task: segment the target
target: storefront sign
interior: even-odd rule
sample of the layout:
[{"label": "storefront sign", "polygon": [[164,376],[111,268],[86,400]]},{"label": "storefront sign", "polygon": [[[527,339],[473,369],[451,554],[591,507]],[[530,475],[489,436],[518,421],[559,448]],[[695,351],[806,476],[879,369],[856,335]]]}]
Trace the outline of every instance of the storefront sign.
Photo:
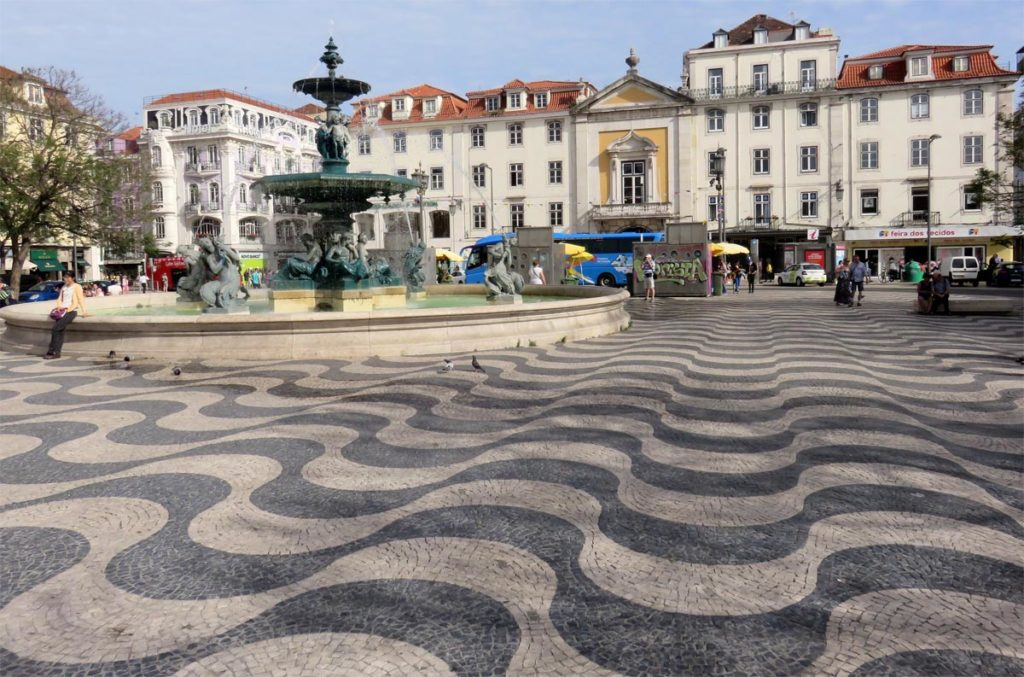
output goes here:
[{"label": "storefront sign", "polygon": [[[931,228],[931,235],[932,239],[943,238],[963,238],[976,237],[983,238],[1019,236],[1024,234],[1024,229],[1014,226],[964,226],[936,225]],[[844,241],[889,240],[919,240],[927,238],[929,230],[925,227],[912,227],[910,228],[852,229],[844,231]]]},{"label": "storefront sign", "polygon": [[809,241],[817,241],[819,234],[819,229],[807,229],[807,234],[806,239]]},{"label": "storefront sign", "polygon": [[824,249],[808,249],[803,251],[804,257],[804,262],[818,265],[825,269],[826,253]]}]

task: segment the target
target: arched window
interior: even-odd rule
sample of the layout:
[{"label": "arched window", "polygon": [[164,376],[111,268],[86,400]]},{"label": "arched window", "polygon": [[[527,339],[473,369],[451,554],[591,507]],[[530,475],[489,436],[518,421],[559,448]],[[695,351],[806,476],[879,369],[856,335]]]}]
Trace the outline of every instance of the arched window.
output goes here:
[{"label": "arched window", "polygon": [[929,118],[929,96],[926,92],[920,94],[916,94],[911,97],[911,117],[915,119]]},{"label": "arched window", "polygon": [[254,219],[245,219],[239,223],[239,239],[254,240],[260,239],[261,235],[261,229],[259,223]]},{"label": "arched window", "polygon": [[815,127],[818,123],[818,103],[808,102],[800,105],[799,109],[800,113],[800,127]]},{"label": "arched window", "polygon": [[154,182],[152,189],[152,200],[155,205],[162,205],[164,196],[163,191],[162,183],[158,182]]},{"label": "arched window", "polygon": [[189,193],[189,205],[195,205],[199,204],[200,200],[200,195],[199,186],[196,184],[190,184],[188,189]]},{"label": "arched window", "polygon": [[165,221],[164,217],[155,217],[153,222],[154,226],[154,237],[157,239],[163,239],[166,237],[165,226]]},{"label": "arched window", "polygon": [[871,97],[867,97],[860,100],[860,122],[867,123],[877,122],[879,118],[879,103],[877,98]]},{"label": "arched window", "polygon": [[218,219],[210,217],[204,217],[192,226],[193,236],[193,241],[203,237],[220,237],[221,233],[221,225]]},{"label": "arched window", "polygon": [[246,184],[242,183],[239,187],[238,200],[239,204],[246,205],[248,201],[248,192]]},{"label": "arched window", "polygon": [[281,221],[276,224],[275,229],[276,239],[279,244],[294,244],[297,238],[297,234],[300,229],[295,222],[289,221]]},{"label": "arched window", "polygon": [[757,106],[752,109],[753,121],[753,129],[769,129],[770,123],[770,108],[767,106]]},{"label": "arched window", "polygon": [[158,116],[159,124],[159,128],[170,128],[172,125],[172,114],[168,111],[161,111]]},{"label": "arched window", "polygon": [[242,126],[243,122],[243,116],[241,110],[235,110],[233,113],[234,120],[236,125]]},{"label": "arched window", "polygon": [[220,202],[220,188],[218,183],[211,183],[209,186],[209,190],[210,206],[214,208],[218,207]]},{"label": "arched window", "polygon": [[964,92],[963,97],[963,115],[979,115],[983,113],[983,94],[981,89],[971,89]]},{"label": "arched window", "polygon": [[439,129],[430,130],[430,150],[443,150],[443,131]]},{"label": "arched window", "polygon": [[430,217],[432,229],[432,236],[435,238],[449,238],[451,235],[451,219],[449,211],[445,210],[431,211]]},{"label": "arched window", "polygon": [[199,111],[194,109],[188,111],[187,116],[188,121],[190,126],[199,126]]},{"label": "arched window", "polygon": [[721,109],[709,109],[707,112],[707,132],[720,132],[724,131],[724,124],[725,112]]},{"label": "arched window", "polygon": [[208,115],[210,124],[220,124],[220,112],[219,108],[215,107],[211,107],[208,111]]},{"label": "arched window", "polygon": [[158,146],[153,146],[151,149],[151,159],[153,167],[161,167],[162,163],[162,149]]}]

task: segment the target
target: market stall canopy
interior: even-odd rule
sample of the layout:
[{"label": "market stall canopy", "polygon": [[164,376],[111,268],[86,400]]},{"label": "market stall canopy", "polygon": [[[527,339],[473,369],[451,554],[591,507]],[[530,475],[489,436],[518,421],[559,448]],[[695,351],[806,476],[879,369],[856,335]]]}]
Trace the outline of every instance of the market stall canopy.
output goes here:
[{"label": "market stall canopy", "polygon": [[[23,272],[31,272],[37,269],[37,265],[30,260],[26,260],[23,266]],[[3,260],[3,270],[11,270],[13,267],[13,258],[9,255]]]},{"label": "market stall canopy", "polygon": [[31,262],[37,266],[39,272],[61,272],[65,269],[60,262],[56,252],[51,250],[38,250],[32,249],[29,255]]},{"label": "market stall canopy", "polygon": [[594,255],[585,251],[580,252],[582,253],[574,254],[568,258],[568,262],[570,266],[575,266],[594,259]]},{"label": "market stall canopy", "polygon": [[739,244],[727,242],[728,243],[711,243],[711,254],[714,256],[740,254],[749,254],[749,249]]},{"label": "market stall canopy", "polygon": [[447,249],[435,249],[435,256],[437,260],[446,260],[452,262],[460,262],[465,261],[463,257]]},{"label": "market stall canopy", "polygon": [[586,251],[585,247],[568,243],[562,243],[563,251],[566,256],[572,256],[587,252]]}]

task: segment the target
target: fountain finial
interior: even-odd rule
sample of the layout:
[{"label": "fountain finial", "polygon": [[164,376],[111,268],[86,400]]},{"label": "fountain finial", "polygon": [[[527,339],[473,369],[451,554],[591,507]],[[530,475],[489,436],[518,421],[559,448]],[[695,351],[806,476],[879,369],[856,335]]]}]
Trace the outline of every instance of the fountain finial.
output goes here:
[{"label": "fountain finial", "polygon": [[327,65],[330,77],[334,79],[336,69],[343,61],[338,52],[336,44],[334,42],[332,35],[325,47],[325,51],[319,60]]}]

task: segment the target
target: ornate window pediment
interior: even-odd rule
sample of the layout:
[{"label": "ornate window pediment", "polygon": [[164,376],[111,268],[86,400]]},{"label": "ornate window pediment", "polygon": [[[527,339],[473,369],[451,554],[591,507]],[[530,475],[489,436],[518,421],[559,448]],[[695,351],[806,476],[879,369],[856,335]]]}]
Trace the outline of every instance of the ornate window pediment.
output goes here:
[{"label": "ornate window pediment", "polygon": [[657,143],[638,135],[633,130],[626,135],[608,145],[608,154],[649,153],[656,153],[658,149]]}]

